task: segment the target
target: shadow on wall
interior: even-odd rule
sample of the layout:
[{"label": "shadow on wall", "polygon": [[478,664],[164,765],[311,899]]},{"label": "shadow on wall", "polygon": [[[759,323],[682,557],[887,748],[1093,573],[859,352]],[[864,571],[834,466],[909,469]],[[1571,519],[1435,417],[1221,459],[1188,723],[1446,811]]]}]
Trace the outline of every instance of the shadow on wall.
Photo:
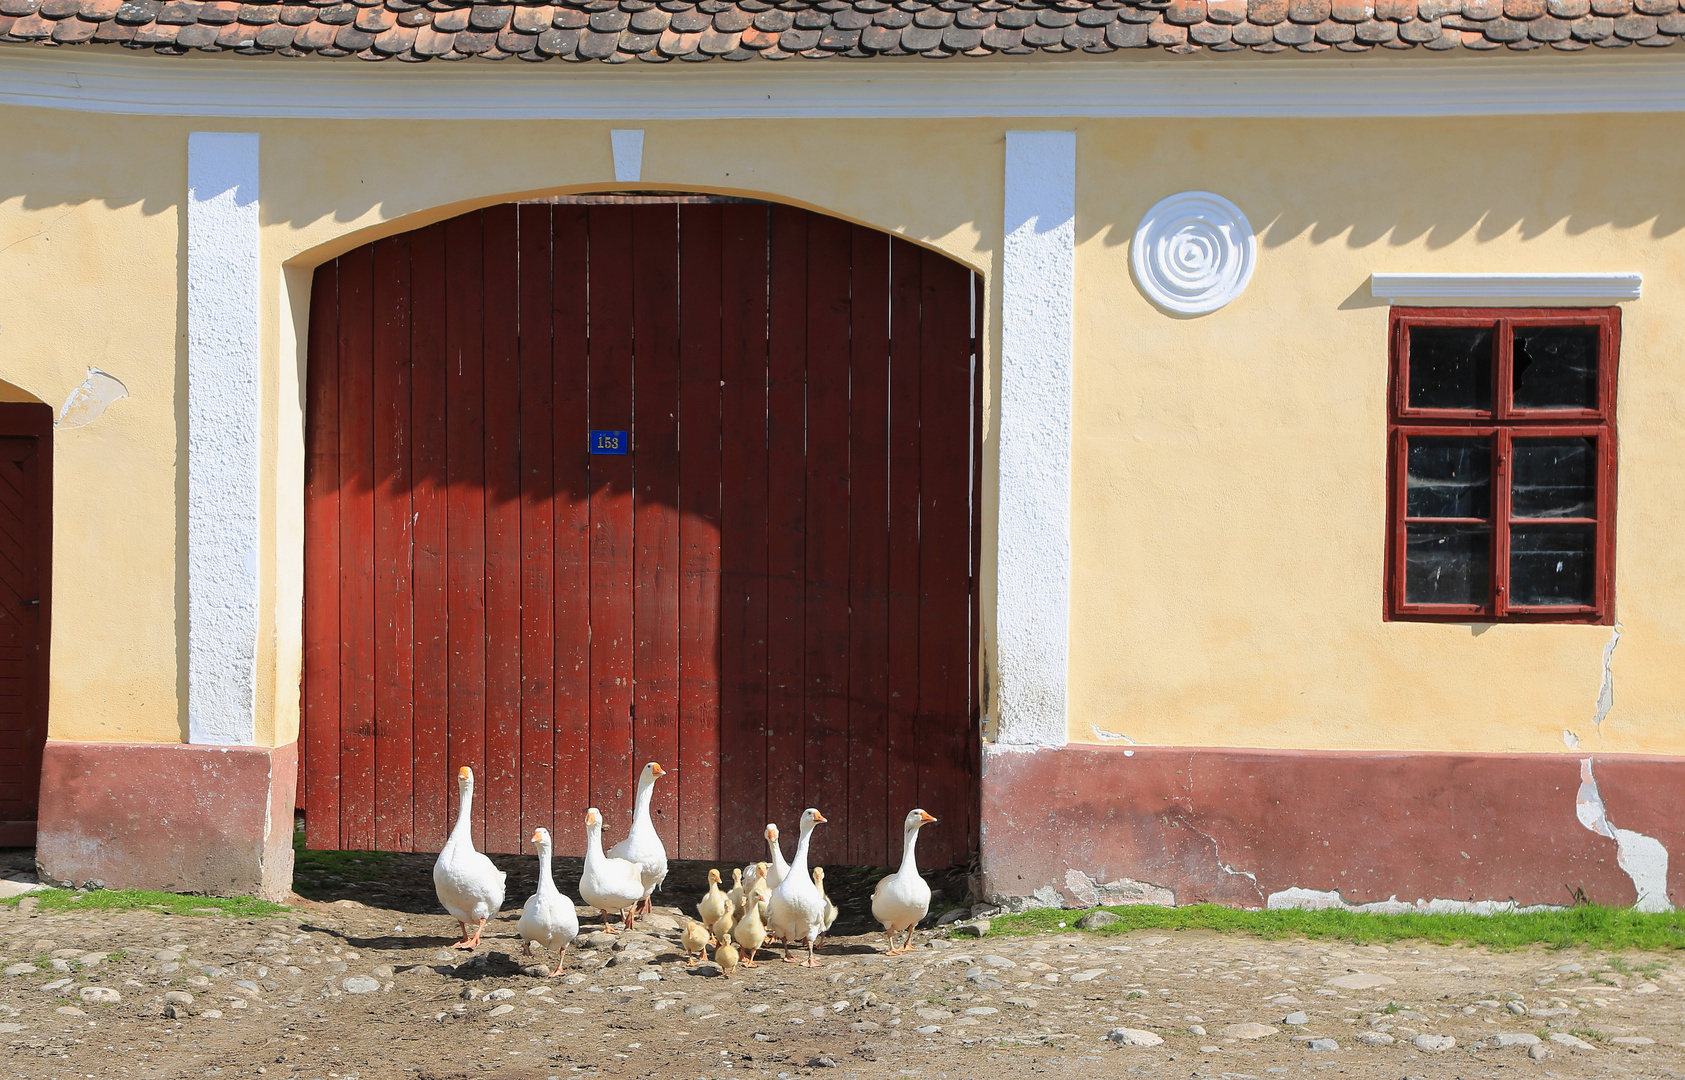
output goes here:
[{"label": "shadow on wall", "polygon": [[[1239,203],[1267,248],[1302,239],[1357,248],[1418,244],[1437,250],[1467,238],[1484,241],[1512,234],[1524,240],[1560,229],[1573,236],[1602,228],[1643,229],[1658,239],[1685,229],[1685,204],[1664,187],[1675,166],[1674,143],[1657,135],[1654,116],[1613,116],[1592,123],[1558,117],[1072,121],[1079,131],[1079,198],[1110,186],[1119,193],[1102,214],[1078,220],[1078,240],[1126,246],[1145,210],[1165,195],[1189,189],[1213,190]],[[331,257],[361,243],[502,201],[627,186],[606,183],[520,187],[494,194],[465,191],[475,177],[461,171],[441,172],[436,138],[378,143],[305,169],[314,198],[265,198],[265,224],[305,231],[325,220],[351,222],[384,215],[388,220],[312,251],[311,259]],[[8,167],[0,170],[0,200],[34,211],[99,203],[110,209],[138,206],[147,216],[176,211],[183,195],[187,132],[204,124],[187,120],[174,138],[159,132],[119,154],[97,139],[67,149],[56,140],[21,137],[8,141]],[[925,199],[915,192],[893,198],[871,225],[925,239],[976,230],[986,251],[999,243],[998,202],[982,206],[963,198]],[[666,175],[663,186],[768,199],[833,213],[851,194],[828,172],[805,190],[719,186]],[[849,121],[808,121],[783,155],[848,155]],[[511,149],[491,126],[453,146],[459,156],[506,160]],[[309,141],[283,127],[265,140],[265,155],[290,153]],[[51,228],[50,221],[0,235],[0,257]],[[537,180],[551,158],[532,148],[535,123],[521,126]],[[947,151],[971,146],[964,124],[940,142]],[[977,137],[999,146],[998,129],[978,128]],[[159,188],[159,164],[181,184]],[[413,178],[437,175],[418,199]],[[788,161],[768,152],[763,175]],[[977,160],[998,171],[994,149]],[[992,174],[980,189],[994,193],[999,181]],[[282,205],[309,207],[308,213],[289,213]],[[383,185],[381,174],[402,179]]]}]

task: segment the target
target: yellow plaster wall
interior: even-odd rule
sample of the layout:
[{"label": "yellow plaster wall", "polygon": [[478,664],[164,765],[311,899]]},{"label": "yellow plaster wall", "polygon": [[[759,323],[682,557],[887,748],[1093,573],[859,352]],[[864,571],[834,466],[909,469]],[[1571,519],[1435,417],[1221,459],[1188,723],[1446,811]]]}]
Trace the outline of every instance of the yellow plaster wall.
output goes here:
[{"label": "yellow plaster wall", "polygon": [[[1685,699],[1685,582],[1671,530],[1685,483],[1685,318],[1667,300],[1685,262],[1685,214],[1672,188],[1685,122],[1671,117],[1516,120],[1085,121],[1043,125],[980,121],[651,122],[644,125],[646,185],[766,195],[896,231],[994,274],[999,245],[1003,135],[1008,126],[1076,127],[1079,140],[1071,738],[1097,742],[1100,730],[1163,745],[1561,751],[1566,727],[1594,750],[1685,753],[1677,703]],[[9,109],[0,115],[0,261],[9,299],[0,327],[0,379],[56,405],[94,364],[122,378],[132,394],[92,425],[58,436],[51,737],[59,739],[174,741],[184,732],[183,420],[185,403],[180,233],[188,131],[245,130],[263,134],[264,444],[258,742],[283,745],[297,736],[302,520],[302,351],[311,267],[362,242],[512,196],[613,187],[606,122],[201,122]],[[1627,306],[1620,403],[1621,483],[1615,706],[1599,732],[1591,723],[1609,628],[1391,625],[1381,622],[1386,309],[1366,295],[1372,270],[1644,270],[1647,299]],[[1161,314],[1132,285],[1128,237],[1151,202],[1189,187],[1217,190],[1242,206],[1261,235],[1259,267],[1248,293],[1219,313],[1192,319]],[[985,472],[985,537],[992,535],[993,470]]]},{"label": "yellow plaster wall", "polygon": [[[1109,731],[1144,743],[1315,748],[1565,752],[1565,729],[1597,752],[1685,753],[1685,572],[1677,536],[1685,469],[1685,322],[1676,298],[1685,266],[1685,211],[1672,178],[1685,123],[1679,117],[1080,124],[1070,737],[1092,743]],[[1387,306],[1368,297],[1371,271],[1643,271],[1646,299],[1625,306],[1618,408],[1617,616],[1623,633],[1613,656],[1614,706],[1600,728],[1593,721],[1611,627],[1382,622]],[[1248,292],[1219,312],[1193,319],[1160,313],[1131,285],[1128,240],[1141,215],[1160,197],[1185,189],[1211,189],[1237,202],[1260,235],[1258,267]]]}]

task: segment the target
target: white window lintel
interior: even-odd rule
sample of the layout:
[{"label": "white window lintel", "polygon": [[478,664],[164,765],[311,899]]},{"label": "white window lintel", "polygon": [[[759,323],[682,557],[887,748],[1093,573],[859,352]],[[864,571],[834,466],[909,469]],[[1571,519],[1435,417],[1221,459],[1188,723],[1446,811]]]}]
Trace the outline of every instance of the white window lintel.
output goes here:
[{"label": "white window lintel", "polygon": [[1445,301],[1535,300],[1540,301],[1623,301],[1640,299],[1643,274],[1636,272],[1534,273],[1478,273],[1374,273],[1371,277],[1371,295],[1394,304]]}]

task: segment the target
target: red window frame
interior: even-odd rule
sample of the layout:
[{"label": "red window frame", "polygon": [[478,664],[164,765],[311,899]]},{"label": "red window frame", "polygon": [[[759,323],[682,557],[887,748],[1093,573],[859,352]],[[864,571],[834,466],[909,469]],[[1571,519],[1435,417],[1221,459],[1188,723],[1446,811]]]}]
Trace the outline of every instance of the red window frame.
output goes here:
[{"label": "red window frame", "polygon": [[[1393,308],[1390,315],[1387,489],[1387,556],[1385,582],[1385,618],[1390,621],[1563,623],[1611,625],[1615,619],[1613,598],[1616,483],[1615,396],[1621,325],[1619,308]],[[1491,526],[1489,597],[1484,605],[1412,604],[1405,600],[1406,524],[1411,520],[1453,524],[1464,519],[1410,519],[1407,515],[1407,446],[1411,436],[1492,436],[1493,444],[1490,518],[1477,520]],[[1547,325],[1599,328],[1599,364],[1596,409],[1521,409],[1513,406],[1513,330]],[[1511,519],[1511,453],[1516,435],[1539,437],[1587,437],[1597,439],[1595,519]],[[1415,327],[1490,327],[1494,330],[1493,385],[1490,411],[1416,408],[1409,405],[1409,331]],[[1520,606],[1509,603],[1510,531],[1518,523],[1535,527],[1541,521],[1594,526],[1594,603],[1581,606]]]}]

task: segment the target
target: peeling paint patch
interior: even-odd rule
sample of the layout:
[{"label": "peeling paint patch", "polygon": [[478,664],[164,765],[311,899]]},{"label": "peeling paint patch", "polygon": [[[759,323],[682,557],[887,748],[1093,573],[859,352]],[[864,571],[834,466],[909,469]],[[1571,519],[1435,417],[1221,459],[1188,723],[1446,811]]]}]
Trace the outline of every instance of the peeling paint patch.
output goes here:
[{"label": "peeling paint patch", "polygon": [[1562,734],[1565,745],[1570,749],[1577,749],[1581,746],[1579,738],[1575,733],[1568,729],[1564,729]]},{"label": "peeling paint patch", "polygon": [[1265,898],[1255,873],[1234,868],[1222,860],[1218,840],[1209,833],[1194,826],[1185,816],[1182,821],[1182,825],[1206,840],[1211,844],[1213,861],[1218,868],[1228,875],[1247,878],[1261,900]]},{"label": "peeling paint patch", "polygon": [[[1576,797],[1576,815],[1581,824],[1592,832],[1616,840],[1618,847],[1617,864],[1630,877],[1637,892],[1636,910],[1643,912],[1667,912],[1675,910],[1667,895],[1669,852],[1659,840],[1633,831],[1615,827],[1609,819],[1593,773],[1593,758],[1581,759],[1581,782]],[[1605,655],[1614,648],[1612,641]]]},{"label": "peeling paint patch", "polygon": [[55,423],[55,428],[63,430],[83,427],[93,422],[115,401],[129,396],[126,386],[115,377],[95,367],[89,367],[84,381],[73,390],[67,398]]},{"label": "peeling paint patch", "polygon": [[[1134,740],[1126,735],[1099,728],[1096,724],[1090,723],[1090,727],[1096,737],[1106,743],[1121,742],[1132,746],[1136,745]],[[1134,750],[1124,750],[1125,756],[1133,757]]]},{"label": "peeling paint patch", "polygon": [[1623,629],[1620,623],[1616,623],[1610,639],[1606,644],[1602,653],[1601,680],[1596,705],[1594,723],[1600,728],[1613,706],[1613,687],[1612,658]]},{"label": "peeling paint patch", "polygon": [[1176,899],[1173,890],[1156,884],[1125,878],[1103,883],[1098,882],[1081,870],[1069,869],[1065,876],[1065,890],[1079,907],[1142,905],[1175,906]]},{"label": "peeling paint patch", "polygon": [[1399,901],[1395,895],[1384,901],[1355,904],[1346,901],[1337,890],[1316,890],[1294,887],[1270,893],[1266,901],[1266,910],[1337,910],[1381,914],[1469,914],[1522,913],[1561,910],[1559,905],[1521,905],[1512,900],[1473,901],[1444,899],[1418,899],[1413,902]]}]

